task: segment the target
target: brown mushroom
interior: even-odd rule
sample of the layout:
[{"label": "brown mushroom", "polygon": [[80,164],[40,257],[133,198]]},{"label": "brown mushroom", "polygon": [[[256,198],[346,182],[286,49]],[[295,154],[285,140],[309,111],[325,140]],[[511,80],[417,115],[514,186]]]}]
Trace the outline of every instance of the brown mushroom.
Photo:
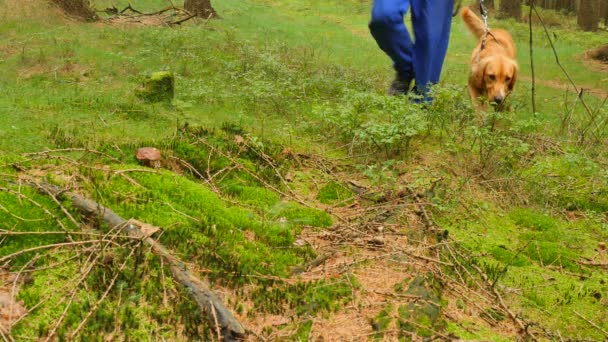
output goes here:
[{"label": "brown mushroom", "polygon": [[153,147],[144,147],[138,149],[135,156],[143,165],[150,167],[158,168],[160,167],[161,155],[160,150]]}]

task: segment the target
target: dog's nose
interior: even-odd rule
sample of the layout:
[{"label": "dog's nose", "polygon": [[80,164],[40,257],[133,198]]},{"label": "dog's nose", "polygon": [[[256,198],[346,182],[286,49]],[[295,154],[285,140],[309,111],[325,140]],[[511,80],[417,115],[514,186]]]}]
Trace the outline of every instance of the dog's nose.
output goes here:
[{"label": "dog's nose", "polygon": [[503,96],[499,95],[497,96],[495,96],[494,99],[493,99],[496,104],[501,104],[503,102],[504,98]]}]

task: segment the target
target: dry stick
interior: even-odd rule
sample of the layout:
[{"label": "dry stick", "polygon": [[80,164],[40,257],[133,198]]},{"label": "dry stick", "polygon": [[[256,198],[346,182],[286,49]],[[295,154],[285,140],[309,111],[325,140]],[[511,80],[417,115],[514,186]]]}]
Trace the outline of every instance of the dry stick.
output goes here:
[{"label": "dry stick", "polygon": [[[17,286],[19,278],[26,268],[30,265],[36,261],[42,256],[38,255],[37,255],[32,258],[20,268],[13,281],[13,284],[10,297],[15,298],[17,294]],[[13,306],[15,302],[11,299],[8,314],[8,325],[12,327],[13,310]]]},{"label": "dry stick", "polygon": [[87,244],[92,244],[100,242],[108,242],[115,243],[110,240],[87,240],[85,241],[78,241],[61,243],[46,245],[38,246],[18,251],[8,255],[0,258],[0,263],[8,261],[13,258],[20,255],[39,250],[46,249],[61,247],[72,246]]},{"label": "dry stick", "polygon": [[172,206],[169,202],[162,202],[170,208],[175,212],[179,214],[196,222],[200,223],[201,221],[201,220],[187,214],[183,212],[178,210]]},{"label": "dry stick", "polygon": [[597,329],[605,335],[605,337],[608,337],[608,332],[593,322],[583,316],[575,310],[573,310],[574,313],[582,319],[584,320]]},{"label": "dry stick", "polygon": [[[59,206],[61,210],[70,220],[74,225],[75,227],[79,227],[80,225],[74,218],[61,203],[56,197],[56,196],[52,194],[47,192],[47,190],[43,188],[42,190],[46,192],[53,201],[54,202]],[[68,233],[68,238],[71,239],[71,237]]]},{"label": "dry stick", "polygon": [[608,263],[602,263],[590,262],[580,261],[576,261],[577,264],[589,266],[596,266],[601,268],[605,268],[608,269]]},{"label": "dry stick", "polygon": [[[9,236],[32,235],[64,235],[68,234],[89,236],[96,237],[100,237],[107,236],[104,234],[95,233],[79,232],[49,232],[45,231],[41,232],[33,231],[8,231],[0,229],[0,236]],[[115,237],[119,238],[132,239],[139,240],[139,239],[131,236],[125,235],[120,235]]]},{"label": "dry stick", "polygon": [[[308,208],[313,208],[313,206],[296,197],[290,196],[270,184],[262,179],[257,175],[253,172],[249,170],[231,156],[216,149],[217,152],[224,157],[229,159],[232,163],[239,166],[239,169],[243,170],[262,184],[270,189],[283,196],[287,198],[291,198],[304,206]],[[198,140],[205,145],[210,148],[215,148],[205,141],[201,139]]]},{"label": "dry stick", "polygon": [[53,269],[61,265],[69,262],[80,257],[82,255],[78,254],[77,254],[65,260],[61,261],[42,267],[35,268],[22,271],[24,272],[22,273],[33,273],[38,272],[49,269]]},{"label": "dry stick", "polygon": [[117,279],[126,266],[126,265],[130,258],[137,249],[138,248],[131,248],[131,251],[119,268],[116,272],[113,278],[108,286],[106,290],[98,301],[94,305],[89,311],[85,317],[80,323],[75,330],[71,333],[70,338],[74,339],[80,330],[92,315],[92,314],[96,312],[100,305],[107,296],[113,287]]},{"label": "dry stick", "polygon": [[500,307],[504,310],[515,323],[520,327],[521,333],[524,333],[530,336],[535,342],[539,340],[530,332],[529,332],[524,324],[508,307],[505,303],[502,297],[496,288],[491,286],[492,285],[487,276],[477,265],[471,264],[472,267],[477,270],[477,271],[483,279],[491,288],[494,295],[499,302]]},{"label": "dry stick", "polygon": [[[67,282],[61,288],[57,289],[52,289],[51,293],[46,295],[45,298],[42,299],[37,303],[28,309],[28,312],[25,313],[13,322],[13,326],[19,322],[32,312],[42,305],[43,304],[52,298],[55,297],[56,293],[65,288],[69,285],[74,283],[80,276],[80,274],[71,279]],[[74,257],[78,257],[81,255],[79,254],[78,254]]]},{"label": "dry stick", "polygon": [[37,222],[47,220],[45,219],[27,219],[19,216],[11,212],[5,207],[1,204],[0,205],[0,209],[1,209],[14,218],[24,222]]},{"label": "dry stick", "polygon": [[144,242],[149,245],[154,253],[169,262],[171,271],[175,279],[186,289],[188,294],[196,301],[201,311],[206,312],[209,319],[214,309],[217,314],[218,321],[222,329],[223,341],[235,341],[239,338],[245,336],[245,331],[238,321],[215,294],[209,289],[208,284],[202,281],[193,275],[186,264],[174,256],[162,245],[152,238],[145,236],[137,226],[124,219],[108,208],[105,207],[96,202],[74,193],[66,192],[59,188],[48,184],[40,185],[46,187],[53,193],[60,194],[70,199],[73,205],[85,214],[92,216],[98,216],[106,222],[111,229],[117,228],[121,231],[135,237],[139,238]]},{"label": "dry stick", "polygon": [[84,152],[96,154],[112,159],[115,162],[120,163],[120,160],[105,153],[91,149],[83,148],[66,148],[64,149],[57,149],[47,150],[39,152],[27,153],[23,154],[23,156],[49,155],[47,154],[51,153],[70,152]]},{"label": "dry stick", "polygon": [[[100,252],[96,254],[92,253],[90,254],[85,262],[81,272],[77,281],[70,291],[70,297],[68,302],[61,316],[57,321],[55,325],[47,337],[45,342],[50,340],[54,335],[59,327],[63,322],[63,320],[67,317],[67,313],[81,284],[83,284],[87,277],[103,254],[105,250],[116,237],[118,230],[117,228],[116,233],[113,227],[110,231],[108,231],[104,237],[107,237],[113,234],[108,242],[102,247]],[[65,297],[56,304],[59,305],[65,300]]]},{"label": "dry stick", "polygon": [[64,232],[69,233],[68,229],[65,226],[59,219],[57,216],[56,216],[46,208],[36,201],[24,195],[19,192],[17,192],[8,188],[6,188],[0,187],[0,191],[4,191],[8,193],[12,194],[16,196],[20,199],[25,199],[32,204],[39,208],[49,216],[53,218],[62,229]]},{"label": "dry stick", "polygon": [[192,14],[182,19],[172,22],[169,22],[166,24],[171,25],[179,25],[184,22],[196,17],[197,16],[196,14]]},{"label": "dry stick", "polygon": [[186,161],[177,157],[171,156],[170,155],[170,159],[173,159],[178,161],[183,164],[187,168],[194,173],[201,179],[205,179],[205,178],[196,168]]},{"label": "dry stick", "polygon": [[[44,341],[46,342],[50,341],[57,331],[67,315],[69,309],[80,286],[86,279],[89,274],[92,270],[97,261],[101,257],[102,253],[98,253],[93,259],[93,253],[91,253],[85,263],[86,266],[84,271],[81,272],[79,277],[77,281],[73,286],[69,292],[69,298],[64,310],[54,326],[49,333]],[[56,304],[59,305],[65,300],[65,297]],[[105,244],[102,250],[106,250],[105,249],[109,244]]]},{"label": "dry stick", "polygon": [[[545,24],[537,10],[535,6],[533,0],[530,4],[531,8],[533,9],[542,25],[545,33],[549,41],[555,57],[556,62],[571,84],[574,88],[583,106],[591,119],[591,123],[595,123],[595,117],[593,113],[583,98],[583,89],[579,90],[579,89],[567,71],[563,66],[560,61],[552,39],[551,38]],[[597,122],[596,124],[596,130],[597,128]]]},{"label": "dry stick", "polygon": [[259,156],[272,168],[274,172],[284,185],[289,191],[293,197],[297,197],[296,193],[290,188],[288,183],[287,182],[278,170],[277,168],[270,157],[263,152],[257,150],[247,143],[246,146],[250,148],[252,150]]},{"label": "dry stick", "polygon": [[[595,128],[596,132],[598,130],[603,131],[606,127],[607,124],[608,126],[608,118],[606,118]],[[602,102],[603,103],[599,106],[598,107],[595,113],[596,116],[599,115],[600,110],[605,106],[608,101],[608,95],[607,95]],[[587,129],[589,125],[586,125],[588,126],[584,129]]]},{"label": "dry stick", "polygon": [[3,328],[1,326],[0,328],[0,336],[2,337],[3,341],[8,342],[14,342],[14,340],[10,334],[8,335],[6,335]]}]

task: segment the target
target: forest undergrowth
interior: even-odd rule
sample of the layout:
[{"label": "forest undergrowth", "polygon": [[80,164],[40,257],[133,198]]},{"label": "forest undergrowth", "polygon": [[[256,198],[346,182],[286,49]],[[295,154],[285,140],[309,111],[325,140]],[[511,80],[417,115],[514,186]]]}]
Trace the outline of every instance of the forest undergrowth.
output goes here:
[{"label": "forest undergrowth", "polygon": [[[231,1],[217,7],[224,20],[193,20],[177,28],[76,23],[44,11],[6,19],[2,26],[9,38],[0,51],[0,68],[8,76],[0,81],[2,116],[0,151],[0,289],[0,334],[4,340],[140,339],[225,340],[217,311],[205,312],[192,297],[192,291],[176,278],[170,262],[177,258],[194,277],[202,280],[245,328],[245,340],[416,340],[420,338],[479,340],[602,340],[607,336],[608,192],[605,145],[608,131],[608,106],[600,96],[581,97],[571,91],[540,86],[541,107],[532,113],[525,80],[511,100],[514,112],[488,113],[480,120],[449,66],[445,83],[435,88],[431,105],[415,105],[406,97],[384,96],[384,75],[373,69],[384,62],[379,54],[366,66],[355,58],[346,66],[333,60],[361,49],[361,58],[375,55],[374,47],[342,26],[312,15],[295,20],[281,3],[246,1],[237,9]],[[134,91],[145,76],[161,68],[176,74],[176,95],[172,101],[153,103],[139,99]],[[83,212],[68,194],[84,196],[122,216],[128,224],[111,226],[98,213]],[[334,55],[321,52],[301,40],[302,31],[313,36],[322,21],[335,41]],[[163,156],[156,168],[143,165],[134,157],[137,149],[153,145]],[[252,29],[251,16],[274,22],[275,28]],[[160,257],[149,241],[164,245],[172,257]],[[340,12],[345,4],[331,3],[327,13]],[[132,225],[143,232],[137,238],[126,232]],[[467,59],[457,49],[450,58]],[[50,193],[48,184],[62,190]],[[523,23],[512,30],[523,33]],[[576,40],[564,35],[568,45]]]}]

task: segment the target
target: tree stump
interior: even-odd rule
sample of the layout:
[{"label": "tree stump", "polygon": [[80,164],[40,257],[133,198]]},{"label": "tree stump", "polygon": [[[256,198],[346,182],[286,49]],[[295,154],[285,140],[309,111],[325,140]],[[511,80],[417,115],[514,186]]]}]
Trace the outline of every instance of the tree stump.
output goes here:
[{"label": "tree stump", "polygon": [[197,16],[207,19],[211,18],[218,17],[217,13],[214,9],[211,4],[211,0],[185,0],[184,4],[184,8],[188,11]]},{"label": "tree stump", "polygon": [[173,99],[174,95],[174,76],[171,72],[165,71],[153,73],[149,78],[147,78],[140,89],[136,89],[136,95],[142,99],[149,102],[154,102],[169,101]]},{"label": "tree stump", "polygon": [[599,18],[600,4],[598,0],[580,0],[579,10],[578,15],[578,19],[577,21],[580,28],[584,31],[593,32],[598,30]]},{"label": "tree stump", "polygon": [[95,12],[90,6],[89,0],[50,0],[55,4],[60,7],[63,11],[65,13],[69,16],[80,19],[88,21],[92,21],[97,19]]}]

